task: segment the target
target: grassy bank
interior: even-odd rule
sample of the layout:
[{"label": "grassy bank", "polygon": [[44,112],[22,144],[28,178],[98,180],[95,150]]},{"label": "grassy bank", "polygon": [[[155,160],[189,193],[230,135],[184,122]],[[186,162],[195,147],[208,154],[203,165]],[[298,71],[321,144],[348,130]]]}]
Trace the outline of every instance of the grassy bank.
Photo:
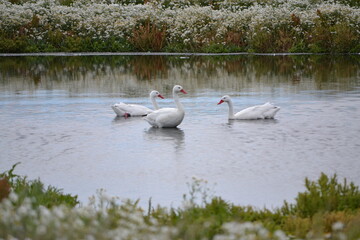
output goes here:
[{"label": "grassy bank", "polygon": [[351,53],[360,52],[360,2],[356,0],[237,0],[230,1],[182,0],[173,1],[163,0],[142,1],[138,0],[44,0],[40,1],[24,0],[0,0],[0,52],[5,53],[34,52],[130,52],[134,51],[173,52],[207,52],[211,53],[224,52],[304,52]]},{"label": "grassy bank", "polygon": [[152,205],[150,200],[148,209],[143,209],[138,206],[138,201],[127,200],[123,201],[107,196],[104,191],[99,191],[97,196],[92,197],[87,205],[79,203],[76,196],[65,194],[53,187],[46,188],[39,180],[29,180],[25,177],[14,174],[14,168],[0,175],[0,239],[218,239],[287,239],[291,238],[302,239],[360,239],[360,192],[357,186],[344,180],[339,182],[336,175],[330,177],[322,174],[317,181],[305,180],[306,191],[298,194],[293,205],[285,202],[282,207],[275,209],[256,209],[250,206],[238,206],[228,202],[219,197],[210,197],[205,181],[194,179],[189,186],[189,193],[184,195],[183,204],[180,208],[167,208]]}]

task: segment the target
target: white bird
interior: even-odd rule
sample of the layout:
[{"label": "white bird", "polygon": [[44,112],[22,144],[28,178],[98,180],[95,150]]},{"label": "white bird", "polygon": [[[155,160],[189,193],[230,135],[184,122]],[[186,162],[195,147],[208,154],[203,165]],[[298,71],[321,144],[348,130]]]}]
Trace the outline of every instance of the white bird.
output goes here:
[{"label": "white bird", "polygon": [[[147,107],[141,105],[135,104],[128,104],[121,102],[111,106],[115,113],[120,117],[134,117],[145,116],[152,112],[153,112],[153,110]],[[154,90],[150,92],[149,96],[152,103],[156,111],[159,107],[155,99],[157,97],[164,99],[164,98],[158,91]]]},{"label": "white bird", "polygon": [[228,119],[233,120],[243,120],[264,119],[269,119],[274,118],[275,114],[280,110],[280,107],[275,106],[272,104],[268,102],[262,105],[258,105],[246,108],[234,114],[233,109],[233,104],[231,99],[230,96],[226,95],[221,98],[221,99],[218,104],[218,105],[223,103],[224,102],[228,103],[229,108],[229,112]]},{"label": "white bird", "polygon": [[177,108],[164,108],[154,111],[143,118],[148,122],[148,123],[154,127],[161,128],[171,128],[176,127],[183,121],[185,114],[184,108],[183,107],[179,100],[179,98],[178,94],[181,92],[185,94],[187,94],[187,93],[183,88],[182,86],[176,85],[173,88],[173,97]]}]

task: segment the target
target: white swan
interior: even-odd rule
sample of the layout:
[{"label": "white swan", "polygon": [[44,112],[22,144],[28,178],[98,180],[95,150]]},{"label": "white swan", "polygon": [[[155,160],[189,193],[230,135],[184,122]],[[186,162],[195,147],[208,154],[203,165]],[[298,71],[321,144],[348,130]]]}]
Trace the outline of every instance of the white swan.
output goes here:
[{"label": "white swan", "polygon": [[176,85],[175,85],[173,89],[173,97],[177,108],[164,108],[154,111],[143,118],[148,122],[148,123],[154,127],[163,128],[167,128],[176,127],[183,121],[185,114],[184,108],[183,107],[179,100],[179,98],[178,94],[181,92],[185,94],[187,94],[187,93],[183,88],[182,86]]},{"label": "white swan", "polygon": [[[145,116],[152,112],[153,112],[153,110],[144,106],[136,104],[128,104],[121,102],[111,106],[114,111],[118,116],[123,117],[128,117]],[[158,91],[154,90],[150,92],[149,96],[152,103],[156,111],[159,107],[155,99],[157,97],[164,99],[164,98]]]},{"label": "white swan", "polygon": [[229,108],[229,112],[228,119],[233,120],[242,120],[263,119],[269,119],[274,118],[275,114],[280,110],[280,108],[270,103],[266,103],[262,105],[258,105],[247,108],[240,111],[235,114],[234,115],[233,108],[233,104],[231,99],[230,96],[226,95],[221,98],[221,99],[218,104],[218,105],[223,103],[224,102],[228,103]]}]

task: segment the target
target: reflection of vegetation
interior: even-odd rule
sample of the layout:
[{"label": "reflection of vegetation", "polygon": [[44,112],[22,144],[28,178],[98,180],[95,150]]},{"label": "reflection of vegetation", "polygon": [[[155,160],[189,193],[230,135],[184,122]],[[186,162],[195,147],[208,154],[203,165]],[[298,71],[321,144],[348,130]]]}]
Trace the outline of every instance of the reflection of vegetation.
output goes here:
[{"label": "reflection of vegetation", "polygon": [[150,80],[158,78],[158,77],[163,78],[167,78],[167,70],[169,69],[168,62],[164,56],[140,56],[135,58],[131,58],[131,62],[130,60],[129,65],[130,66],[134,75],[136,75],[139,80]]},{"label": "reflection of vegetation", "polygon": [[12,57],[0,58],[0,83],[7,86],[23,89],[33,89],[40,88],[53,89],[57,85],[57,89],[61,89],[69,83],[79,91],[86,91],[93,86],[95,91],[105,91],[115,92],[131,83],[132,88],[146,84],[155,87],[166,87],[176,82],[192,88],[212,88],[216,89],[227,88],[234,90],[240,90],[247,87],[272,86],[282,84],[297,84],[306,88],[305,84],[310,84],[313,89],[340,89],[345,90],[350,89],[358,83],[354,81],[359,75],[360,56],[354,55],[350,56],[342,55],[335,56],[325,55],[287,55],[281,56],[239,55],[237,56],[191,56],[187,57],[171,56],[45,56]]},{"label": "reflection of vegetation", "polygon": [[305,180],[306,191],[298,194],[294,204],[285,203],[282,207],[273,210],[239,206],[225,201],[220,197],[215,196],[211,193],[206,181],[194,178],[192,183],[188,184],[189,194],[184,194],[182,205],[177,208],[153,207],[150,199],[147,212],[138,206],[138,201],[127,200],[120,203],[117,199],[106,196],[104,191],[100,191],[98,198],[92,197],[87,206],[79,206],[76,196],[62,194],[58,189],[50,187],[45,191],[43,185],[39,180],[29,181],[25,178],[13,174],[15,165],[10,171],[0,174],[0,237],[6,239],[10,238],[25,239],[83,239],[87,238],[102,239],[247,239],[258,239],[258,240],[299,238],[304,239],[347,239],[351,240],[359,239],[360,235],[359,222],[360,192],[358,187],[352,183],[347,183],[345,178],[343,183],[338,182],[336,175],[329,177],[322,173],[318,181]]}]

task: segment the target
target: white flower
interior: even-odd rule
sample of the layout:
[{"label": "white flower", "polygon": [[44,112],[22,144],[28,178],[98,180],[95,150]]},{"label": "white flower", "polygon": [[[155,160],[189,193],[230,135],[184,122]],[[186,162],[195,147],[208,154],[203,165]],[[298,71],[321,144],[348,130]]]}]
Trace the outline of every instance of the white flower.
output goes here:
[{"label": "white flower", "polygon": [[274,237],[275,235],[276,239],[281,240],[285,240],[289,239],[284,232],[280,230],[276,230],[274,233]]},{"label": "white flower", "polygon": [[13,192],[10,192],[9,197],[10,201],[14,202],[14,203],[18,201],[18,196],[15,192],[11,191]]},{"label": "white flower", "polygon": [[41,235],[45,235],[47,231],[47,229],[45,225],[38,225],[37,228],[37,234]]},{"label": "white flower", "polygon": [[60,219],[63,219],[65,216],[64,209],[62,207],[58,206],[57,206],[53,208],[52,212],[54,215],[56,217]]},{"label": "white flower", "polygon": [[17,210],[17,214],[20,216],[25,216],[29,211],[30,210],[28,206],[24,205],[21,205]]},{"label": "white flower", "polygon": [[335,222],[332,226],[332,230],[335,231],[340,231],[344,229],[344,224],[341,222]]}]

